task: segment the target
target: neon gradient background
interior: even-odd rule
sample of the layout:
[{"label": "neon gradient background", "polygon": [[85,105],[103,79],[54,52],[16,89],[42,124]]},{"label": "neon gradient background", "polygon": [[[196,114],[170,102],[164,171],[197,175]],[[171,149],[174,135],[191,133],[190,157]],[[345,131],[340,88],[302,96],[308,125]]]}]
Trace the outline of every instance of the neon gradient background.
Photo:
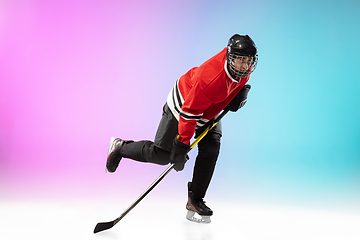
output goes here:
[{"label": "neon gradient background", "polygon": [[[253,38],[259,50],[259,63],[249,82],[252,86],[247,105],[237,113],[229,113],[223,120],[223,137],[222,148],[217,167],[207,198],[225,199],[235,202],[243,201],[285,205],[345,206],[358,210],[360,198],[360,81],[359,77],[360,5],[359,1],[229,1],[143,1],[87,1],[83,0],[69,1],[4,1],[0,2],[0,199],[46,199],[50,200],[68,198],[105,200],[129,195],[131,199],[142,191],[166,168],[124,160],[116,174],[106,174],[104,170],[110,136],[136,140],[153,139],[165,100],[176,79],[192,67],[199,65],[226,46],[228,38],[234,33],[247,34]],[[195,150],[185,170],[180,173],[172,172],[154,191],[153,196],[184,197],[186,193],[186,182],[191,179]]]}]

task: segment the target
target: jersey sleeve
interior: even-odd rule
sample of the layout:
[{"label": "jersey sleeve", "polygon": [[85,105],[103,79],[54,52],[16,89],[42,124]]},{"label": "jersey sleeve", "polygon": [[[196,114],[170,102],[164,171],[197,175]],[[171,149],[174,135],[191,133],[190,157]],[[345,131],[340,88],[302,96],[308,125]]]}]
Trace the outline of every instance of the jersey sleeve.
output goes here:
[{"label": "jersey sleeve", "polygon": [[199,85],[201,84],[196,84],[191,90],[188,95],[182,106],[179,119],[178,130],[179,136],[179,140],[184,143],[189,144],[191,139],[195,132],[197,121],[201,119],[205,110],[214,102],[209,96],[208,97],[205,90]]}]

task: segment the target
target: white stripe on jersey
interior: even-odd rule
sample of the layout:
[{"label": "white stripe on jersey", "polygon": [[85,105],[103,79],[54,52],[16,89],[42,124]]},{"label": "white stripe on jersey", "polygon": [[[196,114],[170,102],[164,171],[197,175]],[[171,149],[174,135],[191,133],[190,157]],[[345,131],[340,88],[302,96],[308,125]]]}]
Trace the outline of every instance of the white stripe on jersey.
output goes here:
[{"label": "white stripe on jersey", "polygon": [[208,122],[210,121],[207,119],[205,119],[201,118],[201,119],[197,121],[197,128],[201,128],[203,126]]},{"label": "white stripe on jersey", "polygon": [[209,120],[207,119],[203,119],[202,117],[203,113],[201,114],[195,115],[190,113],[184,112],[181,108],[184,102],[184,100],[178,87],[178,84],[179,80],[178,80],[173,88],[170,92],[167,98],[167,102],[168,106],[177,120],[179,121],[179,116],[180,116],[186,120],[196,120],[197,122],[197,128],[201,127],[206,124]]},{"label": "white stripe on jersey", "polygon": [[176,89],[178,89],[178,80],[175,85],[172,89],[168,95],[167,100],[167,104],[170,109],[177,120],[178,122],[179,120],[179,112],[181,111],[181,107],[184,101],[184,100],[181,95],[182,94],[179,94],[180,102],[179,102],[177,97],[176,99]]}]

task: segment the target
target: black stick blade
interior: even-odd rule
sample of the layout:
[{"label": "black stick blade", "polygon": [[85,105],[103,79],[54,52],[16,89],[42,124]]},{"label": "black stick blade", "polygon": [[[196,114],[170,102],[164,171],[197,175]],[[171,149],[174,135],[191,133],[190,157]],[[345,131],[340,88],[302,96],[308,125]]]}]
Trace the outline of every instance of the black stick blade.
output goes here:
[{"label": "black stick blade", "polygon": [[94,230],[94,234],[111,228],[115,225],[115,221],[117,220],[115,220],[110,222],[105,222],[99,223],[97,224]]}]

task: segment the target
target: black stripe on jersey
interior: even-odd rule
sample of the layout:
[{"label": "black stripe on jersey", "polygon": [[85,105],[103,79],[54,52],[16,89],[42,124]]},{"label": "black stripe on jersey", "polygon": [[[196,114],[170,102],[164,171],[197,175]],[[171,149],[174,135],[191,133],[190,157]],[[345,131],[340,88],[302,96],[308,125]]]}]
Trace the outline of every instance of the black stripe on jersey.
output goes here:
[{"label": "black stripe on jersey", "polygon": [[[179,110],[176,104],[175,97],[175,93],[174,93],[176,90],[176,86],[175,86],[172,91],[172,99],[175,111],[179,114],[180,114],[181,110],[180,108]],[[180,101],[179,105],[182,105]]]},{"label": "black stripe on jersey", "polygon": [[198,123],[196,123],[200,126],[206,125],[205,124],[209,121],[198,120]]},{"label": "black stripe on jersey", "polygon": [[206,125],[209,121],[207,120],[205,121],[200,119],[200,120],[197,121],[197,124],[196,129],[198,129]]},{"label": "black stripe on jersey", "polygon": [[184,118],[186,120],[200,120],[202,116],[203,115],[197,116],[191,116],[187,115],[183,112],[180,112],[180,116]]},{"label": "black stripe on jersey", "polygon": [[177,114],[178,114],[186,120],[195,120],[197,121],[201,119],[202,115],[203,114],[195,115],[189,113],[183,112],[181,108],[182,108],[183,104],[182,101],[181,94],[178,87],[178,82],[177,82],[171,92],[171,99],[173,107]]},{"label": "black stripe on jersey", "polygon": [[175,87],[175,92],[177,100],[179,104],[180,109],[182,107],[182,103],[179,90],[178,88],[178,84],[176,84]]}]

